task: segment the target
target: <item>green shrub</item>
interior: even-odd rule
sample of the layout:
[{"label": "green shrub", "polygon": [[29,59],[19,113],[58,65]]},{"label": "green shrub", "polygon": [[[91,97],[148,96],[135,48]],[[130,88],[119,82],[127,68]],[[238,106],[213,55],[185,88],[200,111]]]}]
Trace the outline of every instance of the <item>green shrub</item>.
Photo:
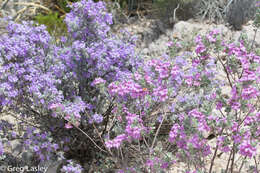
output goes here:
[{"label": "green shrub", "polygon": [[62,35],[67,32],[67,30],[66,25],[61,17],[58,16],[60,15],[56,12],[57,13],[50,13],[46,15],[40,14],[35,17],[35,19],[37,22],[37,23],[45,25],[47,27],[47,31],[52,35],[57,37]]}]

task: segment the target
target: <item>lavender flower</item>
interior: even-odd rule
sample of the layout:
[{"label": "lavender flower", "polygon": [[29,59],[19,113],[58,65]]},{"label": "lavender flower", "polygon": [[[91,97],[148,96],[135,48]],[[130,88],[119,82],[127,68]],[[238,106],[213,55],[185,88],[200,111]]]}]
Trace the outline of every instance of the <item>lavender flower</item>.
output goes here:
[{"label": "lavender flower", "polygon": [[91,120],[90,118],[89,123],[91,123],[91,124],[95,122],[99,124],[100,123],[103,121],[103,116],[96,113],[93,115],[92,114]]}]

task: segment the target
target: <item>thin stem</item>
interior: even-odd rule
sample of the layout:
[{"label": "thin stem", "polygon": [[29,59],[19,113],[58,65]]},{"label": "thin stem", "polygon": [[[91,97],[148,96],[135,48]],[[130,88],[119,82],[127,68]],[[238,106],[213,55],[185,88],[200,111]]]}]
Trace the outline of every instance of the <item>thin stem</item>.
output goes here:
[{"label": "thin stem", "polygon": [[256,172],[258,172],[258,165],[257,167],[258,163],[257,165],[256,157],[254,155],[255,166],[256,168]]},{"label": "thin stem", "polygon": [[149,148],[149,146],[144,136],[143,139],[147,148]]},{"label": "thin stem", "polygon": [[225,173],[229,172],[228,171],[229,164],[231,159],[232,153],[232,149],[229,156],[228,162],[226,166]]},{"label": "thin stem", "polygon": [[153,140],[152,145],[150,149],[153,149],[155,142],[161,127],[163,122],[165,118],[165,112],[162,119],[162,122],[161,120],[160,124],[156,132],[155,136]]},{"label": "thin stem", "polygon": [[179,3],[176,8],[174,10],[173,17],[173,21],[174,23],[177,22],[176,17],[176,12],[179,7]]},{"label": "thin stem", "polygon": [[255,31],[254,35],[254,39],[253,39],[250,47],[250,51],[249,51],[250,53],[252,49],[255,41],[258,28],[256,28]]},{"label": "thin stem", "polygon": [[15,118],[15,119],[27,124],[28,125],[29,125],[42,130],[41,127],[38,126],[32,123],[18,117],[14,114],[10,112],[8,114]]},{"label": "thin stem", "polygon": [[4,9],[9,1],[10,0],[5,0],[2,4],[0,8],[0,10]]},{"label": "thin stem", "polygon": [[99,146],[95,143],[95,142],[88,134],[78,127],[74,125],[74,127],[84,134],[98,149],[103,152],[107,153],[108,152],[104,150]]},{"label": "thin stem", "polygon": [[245,158],[243,160],[241,165],[239,169],[239,173],[240,173],[244,164],[245,160],[247,157],[246,155]]},{"label": "thin stem", "polygon": [[[101,135],[101,134],[93,122],[93,126],[97,132],[98,135],[101,141],[104,146],[105,147],[106,147],[105,143]],[[108,150],[111,155],[112,155],[112,152],[109,150]],[[90,117],[87,113],[86,115],[90,118]]]},{"label": "thin stem", "polygon": [[229,74],[229,73],[226,68],[221,59],[218,57],[218,58],[222,65],[226,74],[230,87],[233,88],[233,86],[230,79]]},{"label": "thin stem", "polygon": [[[218,144],[216,144],[216,146],[213,157],[211,161],[210,170],[209,168],[209,173],[213,172],[212,171],[213,165],[214,165],[214,161],[216,157],[218,149]],[[221,136],[224,130],[224,127],[222,127],[220,134]]]},{"label": "thin stem", "polygon": [[233,147],[232,148],[233,152],[232,156],[231,169],[231,173],[233,173],[234,164],[235,156],[235,144],[233,142]]},{"label": "thin stem", "polygon": [[212,172],[213,164],[214,166],[214,161],[216,157],[218,149],[218,145],[216,143],[216,146],[213,157],[211,160],[211,162],[209,172],[210,173]]}]

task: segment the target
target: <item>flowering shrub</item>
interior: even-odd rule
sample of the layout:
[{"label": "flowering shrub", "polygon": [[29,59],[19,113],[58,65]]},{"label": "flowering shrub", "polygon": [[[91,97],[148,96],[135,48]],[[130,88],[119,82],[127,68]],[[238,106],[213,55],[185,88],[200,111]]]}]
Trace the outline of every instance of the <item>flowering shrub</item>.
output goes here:
[{"label": "flowering shrub", "polygon": [[[84,170],[94,170],[102,172],[115,168],[120,172],[159,172],[168,169],[178,162],[183,162],[187,172],[213,172],[215,158],[222,152],[230,155],[225,170],[235,170],[234,162],[237,155],[255,160],[254,168],[257,173],[257,148],[259,144],[260,126],[259,98],[260,66],[260,56],[253,52],[246,42],[242,40],[237,44],[223,41],[219,31],[214,30],[204,36],[198,35],[195,39],[196,47],[194,52],[184,52],[178,56],[174,55],[181,50],[182,44],[169,44],[170,54],[157,58],[152,59],[145,63],[136,56],[134,50],[134,40],[126,32],[123,38],[119,38],[109,33],[112,17],[107,13],[103,2],[95,2],[83,0],[72,5],[72,11],[65,17],[69,33],[61,38],[61,42],[57,43],[51,38],[43,26],[34,26],[30,23],[17,24],[12,22],[8,25],[9,33],[0,38],[0,87],[0,102],[2,108],[18,120],[21,131],[18,135],[12,133],[16,127],[1,121],[1,129],[0,154],[5,155],[4,147],[12,140],[19,139],[24,150],[32,151],[40,162],[58,157],[68,159],[69,163],[61,168],[61,172],[80,172]],[[243,162],[239,169],[243,168]]]}]

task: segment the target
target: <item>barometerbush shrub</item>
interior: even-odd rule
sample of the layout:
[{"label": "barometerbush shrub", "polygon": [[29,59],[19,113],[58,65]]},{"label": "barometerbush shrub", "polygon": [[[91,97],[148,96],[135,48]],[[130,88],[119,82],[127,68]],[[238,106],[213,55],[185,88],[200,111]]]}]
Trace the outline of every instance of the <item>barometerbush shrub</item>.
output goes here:
[{"label": "barometerbush shrub", "polygon": [[[0,38],[0,67],[1,103],[2,109],[18,120],[20,130],[16,133],[16,126],[1,120],[1,132],[0,153],[3,159],[6,153],[5,147],[13,140],[19,140],[23,150],[33,152],[35,158],[42,162],[46,160],[61,158],[64,162],[60,167],[62,172],[104,172],[110,169],[119,169],[113,172],[159,172],[167,170],[177,162],[185,163],[186,172],[214,172],[214,162],[217,156],[222,152],[230,156],[224,170],[232,172],[239,168],[234,166],[235,159],[238,155],[244,157],[244,161],[251,158],[256,161],[251,170],[257,172],[257,148],[259,144],[260,126],[259,98],[260,66],[260,58],[243,39],[237,44],[224,41],[219,32],[214,30],[204,36],[198,35],[195,40],[196,48],[194,52],[185,52],[179,55],[171,54],[152,59],[145,63],[136,56],[134,50],[134,39],[127,33],[120,38],[111,34],[109,27],[112,23],[112,16],[108,14],[103,3],[83,0],[72,5],[71,11],[65,19],[69,32],[57,42],[51,38],[43,26],[34,26],[30,23],[17,24],[10,21],[8,28],[8,34]],[[169,45],[169,52],[179,52],[182,44],[174,42]],[[242,170],[242,162],[239,169]]]},{"label": "barometerbush shrub", "polygon": [[[114,131],[119,134],[106,141],[106,147],[118,150],[118,159],[127,160],[126,155],[130,155],[135,158],[135,163],[129,163],[130,172],[159,172],[180,161],[186,163],[186,171],[201,172],[214,172],[214,161],[217,155],[221,153],[230,154],[229,159],[223,169],[227,171],[234,170],[234,162],[237,155],[247,158],[255,158],[256,164],[251,171],[257,172],[257,149],[260,132],[259,126],[260,120],[259,103],[260,57],[252,52],[246,47],[246,43],[241,40],[239,44],[229,43],[222,40],[218,30],[214,30],[205,36],[198,35],[195,40],[197,46],[194,53],[186,52],[172,59],[167,58],[152,59],[143,67],[121,81],[111,83],[108,88],[108,92],[117,98],[116,116],[119,122]],[[171,124],[167,135],[159,134],[165,124]],[[178,49],[177,44],[171,44],[173,49]],[[123,168],[121,172],[127,172],[127,168]],[[216,140],[210,145],[212,137]],[[128,153],[124,155],[119,152]],[[220,77],[221,73],[225,77]]]}]

